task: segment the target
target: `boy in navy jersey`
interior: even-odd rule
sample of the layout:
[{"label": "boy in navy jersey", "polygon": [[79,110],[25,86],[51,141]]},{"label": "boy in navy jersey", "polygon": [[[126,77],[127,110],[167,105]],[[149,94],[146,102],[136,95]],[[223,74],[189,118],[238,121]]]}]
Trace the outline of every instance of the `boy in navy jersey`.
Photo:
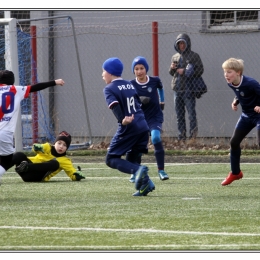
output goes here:
[{"label": "boy in navy jersey", "polygon": [[234,181],[243,178],[243,174],[240,168],[240,162],[241,150],[240,143],[255,126],[257,131],[258,145],[260,145],[260,84],[254,79],[247,76],[243,75],[244,66],[244,62],[240,59],[230,58],[223,63],[222,67],[224,71],[224,76],[227,82],[229,87],[234,91],[235,97],[231,105],[231,106],[234,111],[237,111],[238,109],[237,105],[240,104],[242,109],[242,113],[236,125],[232,136],[230,142],[230,155],[231,171],[222,183],[223,186],[231,184]]},{"label": "boy in navy jersey", "polygon": [[111,168],[116,169],[124,173],[131,174],[135,174],[135,187],[137,191],[132,196],[146,196],[147,194],[155,189],[155,185],[150,179],[148,175],[148,167],[139,165],[123,159],[121,157],[131,150],[137,157],[139,153],[148,153],[147,145],[149,140],[149,128],[146,121],[141,107],[141,103],[136,91],[132,84],[128,81],[122,79],[121,75],[123,71],[123,64],[120,59],[113,57],[108,59],[104,62],[102,67],[103,69],[102,77],[107,85],[103,91],[105,99],[109,109],[111,109],[115,116],[118,122],[118,128],[110,143],[106,157],[106,164]]},{"label": "boy in navy jersey", "polygon": [[[135,74],[136,78],[130,81],[135,88],[141,100],[142,104],[142,109],[149,127],[151,136],[151,141],[154,146],[154,153],[157,163],[159,179],[164,180],[170,179],[164,170],[164,156],[165,154],[161,138],[162,124],[164,120],[162,111],[164,108],[164,92],[162,83],[159,77],[152,77],[147,75],[149,68],[148,64],[145,58],[140,55],[133,60],[132,65],[132,72]],[[134,159],[130,151],[126,156],[127,160],[131,161]],[[129,181],[134,183],[135,179],[134,173]],[[141,154],[140,154],[138,163],[142,162],[141,161]]]}]

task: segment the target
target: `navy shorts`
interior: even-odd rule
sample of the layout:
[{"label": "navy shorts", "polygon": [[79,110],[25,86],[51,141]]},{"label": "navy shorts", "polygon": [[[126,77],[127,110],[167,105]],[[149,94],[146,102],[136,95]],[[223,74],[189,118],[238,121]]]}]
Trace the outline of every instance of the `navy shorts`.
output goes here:
[{"label": "navy shorts", "polygon": [[116,155],[120,156],[125,155],[127,151],[134,150],[138,151],[141,153],[146,153],[148,152],[149,132],[150,131],[146,131],[139,134],[135,135],[132,134],[121,137],[120,138],[117,134],[112,138],[107,154],[110,155]]},{"label": "navy shorts", "polygon": [[160,130],[158,131],[162,132],[162,123],[158,122],[150,122],[152,123],[148,123],[148,124],[150,131],[155,130]]},{"label": "navy shorts", "polygon": [[240,116],[240,117],[237,123],[235,128],[242,130],[244,130],[251,131],[255,126],[259,131],[260,127],[260,117],[250,117]]}]

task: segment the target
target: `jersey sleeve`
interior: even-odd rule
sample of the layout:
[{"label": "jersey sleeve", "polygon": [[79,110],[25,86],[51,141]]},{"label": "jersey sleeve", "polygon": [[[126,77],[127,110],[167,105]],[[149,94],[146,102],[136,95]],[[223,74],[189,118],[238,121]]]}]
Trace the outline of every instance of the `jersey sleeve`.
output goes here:
[{"label": "jersey sleeve", "polygon": [[158,81],[157,88],[159,97],[159,101],[162,102],[164,102],[165,98],[164,100],[164,90],[162,82],[158,76]]},{"label": "jersey sleeve", "polygon": [[71,180],[74,181],[76,181],[76,176],[72,174],[75,174],[73,173],[77,172],[77,168],[76,170],[72,163],[71,159],[65,156],[61,158],[63,159],[59,161],[60,165],[60,166]]},{"label": "jersey sleeve", "polygon": [[112,106],[119,103],[112,91],[110,90],[108,86],[103,90],[105,91],[103,91],[106,102],[109,108],[112,108]]},{"label": "jersey sleeve", "polygon": [[29,85],[27,86],[26,87],[26,91],[24,97],[24,98],[28,98],[30,94],[31,88],[31,86]]}]

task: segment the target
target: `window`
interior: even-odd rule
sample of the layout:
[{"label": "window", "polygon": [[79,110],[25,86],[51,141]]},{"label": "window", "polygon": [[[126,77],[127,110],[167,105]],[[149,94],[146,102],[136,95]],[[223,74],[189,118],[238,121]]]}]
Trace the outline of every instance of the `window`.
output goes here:
[{"label": "window", "polygon": [[232,29],[230,30],[239,29],[258,29],[258,11],[256,10],[248,10],[246,11],[209,11],[207,12],[207,16],[208,28],[211,29],[221,29],[219,30],[228,29]]}]

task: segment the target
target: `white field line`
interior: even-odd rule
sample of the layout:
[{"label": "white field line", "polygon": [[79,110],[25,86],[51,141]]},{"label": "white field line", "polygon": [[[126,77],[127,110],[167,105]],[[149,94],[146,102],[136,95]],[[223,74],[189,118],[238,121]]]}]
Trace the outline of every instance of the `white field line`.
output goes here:
[{"label": "white field line", "polygon": [[[170,180],[187,180],[187,181],[192,180],[221,180],[225,177],[204,177],[198,176],[194,177],[190,177],[187,179],[187,176],[181,177],[175,177],[171,175],[170,176]],[[103,179],[101,180],[108,179],[129,179],[129,177],[127,174],[123,175],[122,173],[119,173],[118,176],[89,176],[91,177],[85,176],[85,179]],[[21,179],[21,177],[19,176],[8,176],[8,173],[16,173],[14,172],[9,172],[3,176],[2,179]],[[51,179],[61,180],[65,180],[64,179],[70,180],[68,176],[64,176],[60,177],[59,176],[55,176]],[[243,180],[259,180],[260,178],[260,177],[243,177]],[[85,180],[80,180],[83,181]],[[83,168],[82,170],[84,170]],[[152,178],[154,178],[153,176]],[[173,174],[174,176],[174,173]]]},{"label": "white field line", "polygon": [[50,227],[44,227],[24,226],[0,226],[0,229],[11,229],[36,230],[40,230],[71,231],[76,231],[107,232],[121,232],[126,233],[124,232],[130,233],[128,232],[138,233],[136,232],[143,233],[153,233],[172,234],[176,234],[181,235],[179,234],[192,235],[205,235],[224,236],[235,236],[242,237],[240,236],[255,237],[260,237],[260,233],[248,233],[216,232],[208,232],[186,231],[180,231],[168,230],[146,229],[124,229],[102,228],[88,228],[80,227],[76,228]]},{"label": "white field line", "polygon": [[[187,180],[187,177],[174,177],[170,176],[170,180],[185,180],[189,181],[190,180],[221,180],[225,177],[211,177],[213,178],[207,177],[189,177]],[[85,176],[85,179],[103,179],[101,180],[108,179],[129,179],[129,176],[125,177],[120,176],[116,177],[115,176],[101,177],[96,176],[94,177],[89,177]],[[260,180],[260,177],[255,177],[257,178],[251,177],[243,177],[243,180]],[[70,178],[66,176],[62,177],[58,177],[54,176],[52,179],[52,180],[54,179],[58,180],[57,179],[63,180],[65,179],[70,180]],[[5,179],[21,179],[21,177],[7,177],[6,175],[2,178]],[[84,183],[84,180],[80,180],[83,181]],[[154,178],[153,176],[152,179]]]},{"label": "white field line", "polygon": [[[135,250],[137,247],[138,249],[143,248],[143,249],[150,248],[160,249],[167,248],[197,248],[201,249],[220,248],[229,248],[227,249],[233,248],[233,249],[237,247],[239,248],[243,247],[247,247],[251,249],[250,254],[254,252],[252,252],[252,247],[258,247],[259,249],[260,244],[215,244],[217,245],[212,244],[208,245],[200,244],[166,244],[168,245],[163,244],[159,244],[157,245],[149,245],[131,246],[127,245],[113,246],[102,245],[98,246],[92,245],[94,246],[88,245],[79,246],[73,245],[69,246],[59,245],[54,246],[50,245],[44,246],[32,246],[0,246],[0,249],[34,249],[61,249],[65,248],[66,249],[70,248],[77,249],[85,249],[102,250],[106,249],[109,250],[119,248],[127,248]],[[189,254],[192,253],[192,250],[189,250]],[[76,251],[75,253],[80,253],[80,251]],[[167,251],[163,251],[162,253],[167,253]],[[119,252],[124,253],[124,250]],[[161,253],[158,251],[156,251],[156,253]],[[103,250],[102,253],[106,253]],[[185,251],[181,252],[185,254]],[[144,253],[149,253],[147,252],[141,252]],[[202,253],[206,253],[205,251]],[[24,252],[22,253],[26,253],[28,252]],[[229,252],[224,251],[227,253]],[[84,252],[87,253],[89,252]],[[111,253],[113,252],[108,252]],[[174,253],[176,252],[171,252]],[[200,252],[195,252],[198,253]],[[213,253],[215,252],[210,252]],[[218,252],[221,253],[223,252]]]},{"label": "white field line", "polygon": [[[221,164],[225,165],[229,165],[230,164],[229,162],[225,163],[217,163],[213,162],[215,163],[165,163],[166,168],[168,166],[184,165],[182,166],[197,165],[208,165],[208,164],[212,165],[216,164],[217,165]],[[72,163],[76,166],[77,165],[103,165],[102,169],[105,168],[110,168],[104,164],[106,163],[89,163],[77,162],[79,163]],[[142,164],[150,166],[155,166],[158,164],[156,163],[148,163],[142,162]],[[240,163],[243,164],[252,164],[256,165],[260,164],[260,162],[258,163],[252,162],[254,163]]]}]

